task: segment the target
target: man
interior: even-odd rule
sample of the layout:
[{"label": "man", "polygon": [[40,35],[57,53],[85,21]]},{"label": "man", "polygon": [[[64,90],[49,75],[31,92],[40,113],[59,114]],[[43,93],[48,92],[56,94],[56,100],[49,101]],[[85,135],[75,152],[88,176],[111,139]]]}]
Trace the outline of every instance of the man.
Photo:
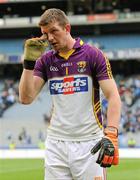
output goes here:
[{"label": "man", "polygon": [[[48,180],[54,179],[65,180],[105,180],[104,169],[103,167],[109,167],[113,164],[118,164],[118,127],[120,116],[120,112],[121,104],[116,85],[113,79],[109,62],[107,59],[99,49],[92,47],[83,42],[80,38],[75,39],[70,35],[71,27],[67,17],[62,10],[52,8],[45,11],[40,19],[39,25],[43,35],[39,38],[30,39],[26,41],[24,55],[24,67],[19,86],[19,97],[22,104],[30,104],[36,97],[46,82],[48,83],[51,96],[53,100],[53,112],[48,131],[46,143],[45,172],[45,179]],[[100,87],[108,100],[108,109],[107,116],[108,122],[107,126],[103,134],[101,107],[99,93]],[[47,40],[53,49],[43,54],[47,45],[45,40]]]}]

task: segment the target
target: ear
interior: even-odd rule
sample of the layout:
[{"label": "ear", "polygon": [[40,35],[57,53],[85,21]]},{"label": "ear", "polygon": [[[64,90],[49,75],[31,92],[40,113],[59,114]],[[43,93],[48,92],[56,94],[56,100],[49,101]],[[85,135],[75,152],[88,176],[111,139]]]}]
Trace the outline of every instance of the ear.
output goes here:
[{"label": "ear", "polygon": [[70,34],[71,29],[71,25],[70,24],[66,24],[65,28],[67,33],[68,31]]}]

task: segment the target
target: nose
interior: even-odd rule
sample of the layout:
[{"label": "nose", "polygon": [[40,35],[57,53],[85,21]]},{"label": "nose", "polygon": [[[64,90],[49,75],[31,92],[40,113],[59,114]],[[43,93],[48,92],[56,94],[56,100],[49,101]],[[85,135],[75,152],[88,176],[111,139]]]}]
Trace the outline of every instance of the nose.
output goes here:
[{"label": "nose", "polygon": [[48,41],[51,42],[53,41],[53,35],[50,33],[48,33]]}]

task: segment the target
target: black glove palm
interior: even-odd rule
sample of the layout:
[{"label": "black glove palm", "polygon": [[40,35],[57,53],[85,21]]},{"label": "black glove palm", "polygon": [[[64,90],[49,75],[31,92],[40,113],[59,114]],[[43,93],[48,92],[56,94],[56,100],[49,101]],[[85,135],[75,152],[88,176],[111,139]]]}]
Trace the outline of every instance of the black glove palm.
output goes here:
[{"label": "black glove palm", "polygon": [[101,167],[110,167],[113,160],[114,153],[115,149],[112,143],[109,139],[104,137],[105,138],[101,138],[103,139],[101,140],[92,148],[91,152],[93,155],[100,149],[99,155],[97,161],[95,161],[99,164],[100,164]]}]

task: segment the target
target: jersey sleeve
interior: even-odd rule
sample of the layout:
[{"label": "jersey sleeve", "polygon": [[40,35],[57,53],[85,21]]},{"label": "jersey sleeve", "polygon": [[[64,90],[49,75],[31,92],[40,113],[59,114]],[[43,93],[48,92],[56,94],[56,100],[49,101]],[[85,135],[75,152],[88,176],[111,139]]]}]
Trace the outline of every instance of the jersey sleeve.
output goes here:
[{"label": "jersey sleeve", "polygon": [[44,79],[45,83],[47,81],[47,77],[46,68],[45,59],[47,58],[44,54],[43,56],[39,58],[36,62],[34,69],[34,76],[38,76],[43,79]]},{"label": "jersey sleeve", "polygon": [[108,59],[103,53],[102,51],[96,48],[94,49],[93,50],[92,65],[93,65],[95,69],[94,69],[96,73],[96,77],[98,81],[107,79],[111,79],[113,78],[112,73],[111,67],[110,63]]}]

